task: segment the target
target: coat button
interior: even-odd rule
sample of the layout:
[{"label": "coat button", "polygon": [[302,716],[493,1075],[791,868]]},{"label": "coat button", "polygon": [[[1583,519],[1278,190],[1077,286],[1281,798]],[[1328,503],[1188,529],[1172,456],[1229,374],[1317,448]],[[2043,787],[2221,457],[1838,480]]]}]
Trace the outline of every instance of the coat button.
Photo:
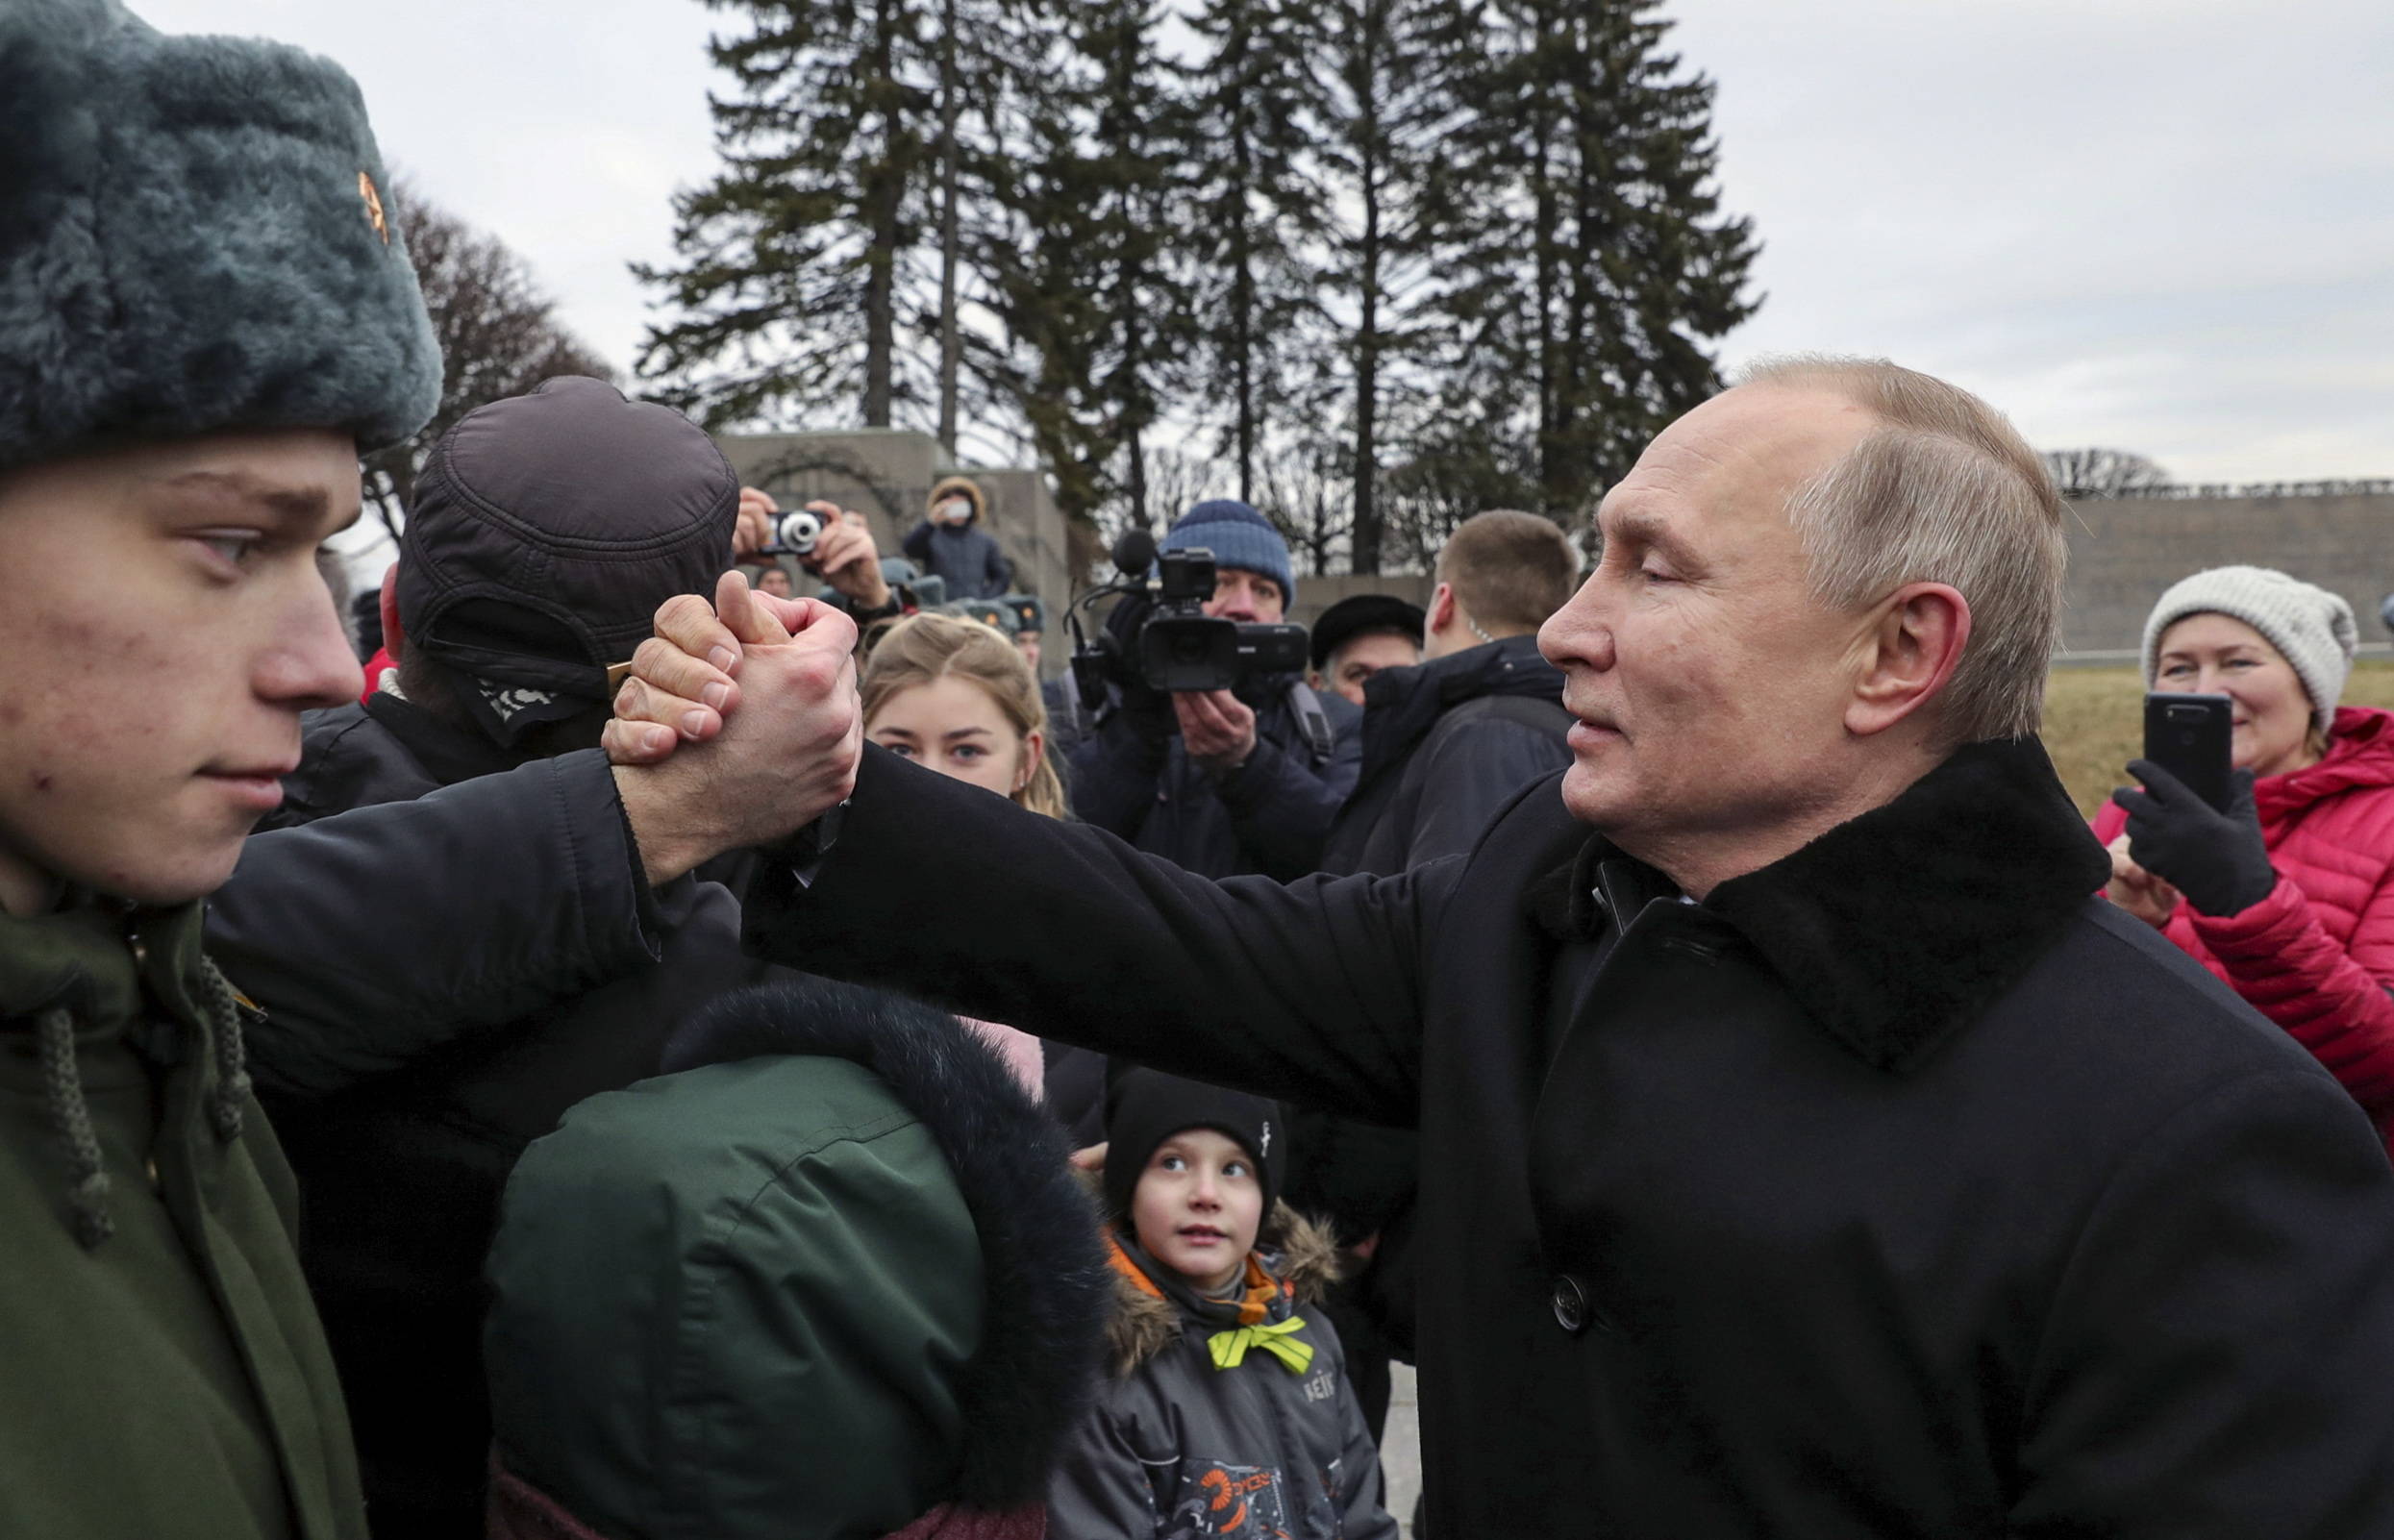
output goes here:
[{"label": "coat button", "polygon": [[1570,1274],[1556,1276],[1552,1284],[1551,1303],[1556,1323],[1567,1333],[1578,1336],[1590,1324],[1591,1312],[1588,1297],[1582,1282]]}]

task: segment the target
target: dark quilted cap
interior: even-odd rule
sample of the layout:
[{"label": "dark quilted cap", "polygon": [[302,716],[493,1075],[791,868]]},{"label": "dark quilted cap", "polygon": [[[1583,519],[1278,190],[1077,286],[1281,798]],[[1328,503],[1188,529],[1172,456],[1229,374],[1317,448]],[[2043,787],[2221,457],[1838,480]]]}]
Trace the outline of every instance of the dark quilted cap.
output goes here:
[{"label": "dark quilted cap", "polygon": [[631,401],[595,378],[563,377],[472,412],[441,438],[419,483],[404,534],[396,599],[407,646],[479,678],[600,701],[608,700],[607,667],[629,659],[663,601],[682,593],[708,594],[730,564],[739,482],[707,434],[669,408]]}]

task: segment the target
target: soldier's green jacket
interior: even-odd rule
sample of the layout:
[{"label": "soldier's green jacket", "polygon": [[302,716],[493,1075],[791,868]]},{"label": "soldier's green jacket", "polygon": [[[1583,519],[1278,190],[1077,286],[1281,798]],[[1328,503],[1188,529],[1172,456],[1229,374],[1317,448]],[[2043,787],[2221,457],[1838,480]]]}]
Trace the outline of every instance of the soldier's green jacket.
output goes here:
[{"label": "soldier's green jacket", "polygon": [[[237,1131],[223,1139],[214,1107],[222,1074],[200,950],[200,907],[133,912],[97,902],[33,918],[0,917],[0,1534],[57,1540],[155,1540],[167,1536],[362,1537],[366,1532],[350,1431],[330,1356],[296,1260],[294,1182],[265,1120],[243,1095]],[[78,1232],[75,1158],[60,1126],[72,1096],[43,1059],[39,1021],[62,1009],[71,1021],[76,1076],[108,1186],[90,1201],[111,1232],[89,1246]]]}]

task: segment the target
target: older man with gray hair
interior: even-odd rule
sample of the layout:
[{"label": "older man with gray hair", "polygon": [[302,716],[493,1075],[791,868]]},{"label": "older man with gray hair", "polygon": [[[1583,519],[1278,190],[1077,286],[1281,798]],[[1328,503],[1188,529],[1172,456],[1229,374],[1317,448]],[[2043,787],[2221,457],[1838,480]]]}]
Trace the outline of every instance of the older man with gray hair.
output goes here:
[{"label": "older man with gray hair", "polygon": [[[765,869],[750,897],[750,943],[803,968],[902,986],[964,1010],[1170,1069],[1422,1131],[1419,1360],[1430,1525],[1441,1536],[2368,1536],[2394,1524],[2394,1175],[2366,1120],[2323,1069],[2165,943],[2094,896],[2108,868],[2034,738],[2064,558],[2060,504],[2032,454],[1997,413],[1958,388],[1883,362],[1807,359],[1766,367],[1663,431],[1602,506],[1603,559],[1540,639],[1565,677],[1573,763],[1502,810],[1469,852],[1390,879],[1206,882],[867,750],[841,818]],[[717,615],[677,600],[609,733],[620,758],[654,758],[710,684],[748,691],[684,731],[735,738],[805,721],[826,742],[856,709],[842,689],[782,685],[780,611],[732,585]],[[701,660],[717,645],[738,653],[736,682]]]}]

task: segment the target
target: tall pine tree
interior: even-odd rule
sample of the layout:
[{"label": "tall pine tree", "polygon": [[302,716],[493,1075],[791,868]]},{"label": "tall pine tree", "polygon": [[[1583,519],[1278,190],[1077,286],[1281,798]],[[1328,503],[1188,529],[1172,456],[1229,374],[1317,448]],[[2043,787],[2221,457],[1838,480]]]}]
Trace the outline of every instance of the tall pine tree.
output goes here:
[{"label": "tall pine tree", "polygon": [[1749,220],[1723,213],[1713,182],[1718,151],[1708,127],[1713,86],[1661,48],[1669,23],[1656,17],[1659,0],[1490,0],[1478,13],[1480,62],[1463,89],[1479,110],[1452,136],[1453,165],[1471,217],[1452,225],[1439,307],[1450,329],[1444,443],[1426,447],[1473,473],[1480,506],[1509,503],[1573,517],[1631,464],[1639,449],[1663,425],[1719,386],[1707,340],[1719,338],[1753,312],[1744,281],[1758,249]]},{"label": "tall pine tree", "polygon": [[1031,84],[1025,150],[1007,171],[1016,241],[997,285],[993,307],[1020,353],[1013,366],[1014,397],[1037,457],[1056,476],[1059,502],[1070,515],[1092,521],[1107,508],[1119,523],[1144,526],[1153,521],[1148,468],[1159,429],[1185,387],[1192,344],[1187,254],[1184,229],[1187,122],[1158,42],[1164,9],[1154,0],[1058,0],[1051,12],[1053,51]]},{"label": "tall pine tree", "polygon": [[1190,144],[1186,255],[1194,277],[1194,318],[1202,370],[1202,396],[1190,409],[1218,423],[1219,449],[1234,468],[1237,497],[1253,502],[1267,440],[1297,426],[1289,417],[1308,383],[1298,378],[1305,335],[1315,329],[1331,193],[1314,148],[1330,115],[1329,89],[1321,69],[1326,13],[1307,0],[1200,0],[1186,19],[1198,51],[1180,70]]},{"label": "tall pine tree", "polygon": [[1376,574],[1384,564],[1388,462],[1392,445],[1401,449],[1422,389],[1419,369],[1434,260],[1444,233],[1459,215],[1442,156],[1444,140],[1469,110],[1459,92],[1477,36],[1467,10],[1442,0],[1331,0],[1321,48],[1334,86],[1328,97],[1323,157],[1336,194],[1323,283],[1325,325],[1319,374],[1334,387],[1328,402],[1336,417],[1315,435],[1315,459],[1329,439],[1353,501],[1348,534],[1352,571]]},{"label": "tall pine tree", "polygon": [[817,422],[853,401],[851,420],[877,427],[921,417],[934,398],[936,340],[920,335],[918,317],[927,310],[921,241],[937,227],[933,197],[938,127],[937,6],[931,0],[706,0],[711,9],[746,12],[753,30],[710,43],[711,61],[733,77],[734,94],[710,98],[724,169],[711,184],[675,197],[677,266],[635,269],[675,314],[648,332],[639,371],[662,380],[661,395],[711,424]]}]

